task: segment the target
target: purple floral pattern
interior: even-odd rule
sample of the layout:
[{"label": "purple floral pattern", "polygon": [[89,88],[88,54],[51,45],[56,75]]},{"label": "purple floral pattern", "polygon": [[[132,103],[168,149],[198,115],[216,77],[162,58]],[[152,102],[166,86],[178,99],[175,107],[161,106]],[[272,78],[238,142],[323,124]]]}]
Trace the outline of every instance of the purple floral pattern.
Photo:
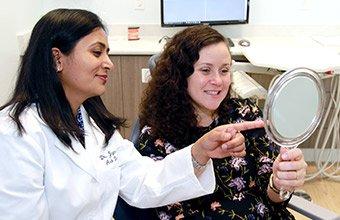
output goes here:
[{"label": "purple floral pattern", "polygon": [[236,187],[237,191],[241,191],[245,186],[245,181],[241,178],[243,177],[238,177],[236,178],[231,180],[229,184],[227,185],[231,187]]},{"label": "purple floral pattern", "polygon": [[247,165],[247,163],[244,158],[234,157],[232,157],[232,158],[229,163],[230,163],[231,167],[238,171],[242,166]]},{"label": "purple floral pattern", "polygon": [[[294,219],[286,208],[287,202],[283,203],[272,203],[267,196],[266,192],[269,181],[269,177],[272,171],[271,167],[275,159],[279,152],[279,147],[268,141],[264,129],[256,129],[241,133],[245,136],[246,152],[246,156],[241,158],[233,157],[213,160],[217,186],[213,194],[194,199],[165,206],[154,209],[159,219],[169,220],[186,219]],[[235,123],[246,121],[258,120],[262,115],[260,109],[249,100],[230,99],[227,106],[228,116],[215,120],[211,125],[195,137],[193,137],[192,143],[196,141],[201,135],[213,128],[222,124]],[[152,138],[150,134],[152,128],[145,126],[141,131],[139,152],[143,155],[149,156],[155,160],[161,160],[167,155],[176,151],[186,146],[174,146],[170,143],[166,141],[166,137]]]},{"label": "purple floral pattern", "polygon": [[262,203],[258,203],[256,206],[257,213],[258,213],[262,218],[267,211],[268,211],[267,207],[263,204]]}]

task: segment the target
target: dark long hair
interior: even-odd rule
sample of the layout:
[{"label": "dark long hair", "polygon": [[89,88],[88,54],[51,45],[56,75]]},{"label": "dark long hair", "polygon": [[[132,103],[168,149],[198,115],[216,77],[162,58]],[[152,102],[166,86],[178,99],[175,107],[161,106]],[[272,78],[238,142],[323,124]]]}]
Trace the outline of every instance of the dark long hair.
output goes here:
[{"label": "dark long hair", "polygon": [[[187,28],[176,34],[165,46],[165,48],[158,59],[155,67],[151,72],[152,78],[147,87],[142,98],[140,118],[141,127],[147,125],[152,127],[151,135],[157,138],[163,138],[175,145],[186,145],[192,143],[193,136],[196,136],[197,123],[197,119],[191,97],[187,91],[187,79],[194,71],[194,64],[198,61],[200,50],[204,47],[221,42],[228,44],[225,38],[220,33],[208,26],[199,25]],[[217,111],[220,116],[223,112],[223,107],[226,101],[224,99]]]},{"label": "dark long hair", "polygon": [[[65,54],[70,54],[77,43],[80,39],[89,34],[96,28],[106,29],[99,17],[95,14],[86,10],[72,9],[57,9],[49,12],[40,19],[34,27],[26,50],[23,56],[18,70],[19,74],[16,83],[14,93],[10,99],[4,106],[0,107],[0,111],[9,105],[11,109],[11,117],[16,123],[20,134],[26,131],[19,119],[20,114],[29,106],[34,103],[37,107],[40,116],[54,132],[60,141],[73,150],[70,137],[77,138],[85,147],[83,133],[77,125],[76,120],[57,74],[51,48],[55,47]],[[89,115],[96,123],[105,135],[105,146],[117,128],[118,130],[125,122],[123,119],[113,116],[105,107],[100,97],[93,97],[86,100],[83,105]]]}]

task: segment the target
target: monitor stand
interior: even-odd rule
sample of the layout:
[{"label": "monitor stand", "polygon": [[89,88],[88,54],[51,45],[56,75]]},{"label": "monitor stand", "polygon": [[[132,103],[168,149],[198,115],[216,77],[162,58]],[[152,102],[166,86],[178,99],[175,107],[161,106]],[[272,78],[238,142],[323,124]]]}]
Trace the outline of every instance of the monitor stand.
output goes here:
[{"label": "monitor stand", "polygon": [[233,42],[230,38],[226,38],[228,42],[229,47],[234,47],[234,43]]}]

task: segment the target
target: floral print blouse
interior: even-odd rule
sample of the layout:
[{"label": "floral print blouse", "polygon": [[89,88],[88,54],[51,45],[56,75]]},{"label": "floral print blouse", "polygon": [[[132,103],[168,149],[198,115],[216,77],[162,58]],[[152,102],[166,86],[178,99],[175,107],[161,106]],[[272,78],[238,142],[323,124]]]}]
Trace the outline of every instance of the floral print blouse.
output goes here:
[{"label": "floral print blouse", "polygon": [[[267,188],[272,170],[272,165],[276,157],[279,153],[279,147],[268,140],[263,129],[256,129],[242,132],[245,138],[246,152],[246,157],[229,157],[222,159],[213,159],[216,181],[216,188],[213,194],[208,195],[194,199],[169,205],[164,207],[155,208],[153,215],[148,219],[163,219],[161,220],[180,219],[295,219],[286,208],[287,202],[279,203],[273,203],[267,196]],[[250,121],[255,120],[262,117],[262,113],[257,106],[247,99],[243,100],[239,99],[230,99],[227,106],[228,118],[218,118],[208,127],[201,128],[196,137],[193,137],[193,143],[202,135],[215,127],[223,124],[241,122],[245,120]],[[138,149],[142,154],[150,157],[156,160],[161,160],[167,155],[186,146],[174,146],[166,141],[166,137],[155,139],[150,136],[151,127],[145,126],[141,132]]]}]

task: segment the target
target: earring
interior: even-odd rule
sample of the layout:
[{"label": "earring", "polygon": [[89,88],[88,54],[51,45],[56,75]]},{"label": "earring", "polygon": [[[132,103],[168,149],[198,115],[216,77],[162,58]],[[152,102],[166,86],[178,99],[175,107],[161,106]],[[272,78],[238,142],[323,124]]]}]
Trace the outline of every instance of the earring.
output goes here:
[{"label": "earring", "polygon": [[61,67],[61,63],[58,59],[57,62],[57,72],[61,72],[62,71]]}]

